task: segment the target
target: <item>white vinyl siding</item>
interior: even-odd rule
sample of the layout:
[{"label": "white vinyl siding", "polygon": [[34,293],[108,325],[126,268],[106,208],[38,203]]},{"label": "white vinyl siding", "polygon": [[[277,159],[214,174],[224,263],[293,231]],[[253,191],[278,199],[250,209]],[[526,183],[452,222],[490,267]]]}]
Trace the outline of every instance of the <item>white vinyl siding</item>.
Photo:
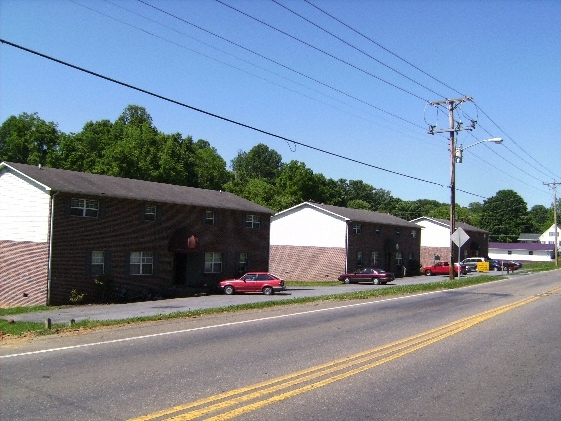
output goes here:
[{"label": "white vinyl siding", "polygon": [[44,187],[17,173],[13,173],[6,167],[0,174],[0,240],[40,242],[47,242],[49,233],[49,210],[50,196]]},{"label": "white vinyl siding", "polygon": [[270,245],[308,246],[323,247],[335,247],[346,248],[345,240],[347,235],[347,224],[344,219],[328,212],[310,207],[299,207],[296,209],[273,217],[270,230]]}]

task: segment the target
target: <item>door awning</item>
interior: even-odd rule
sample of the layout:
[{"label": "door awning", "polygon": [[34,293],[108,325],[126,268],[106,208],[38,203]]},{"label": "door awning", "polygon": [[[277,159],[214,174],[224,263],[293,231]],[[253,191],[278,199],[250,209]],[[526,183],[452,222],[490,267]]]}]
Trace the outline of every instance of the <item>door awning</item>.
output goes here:
[{"label": "door awning", "polygon": [[168,251],[175,253],[180,253],[184,254],[193,253],[200,253],[200,243],[198,237],[189,229],[185,227],[176,230],[171,237],[168,244]]}]

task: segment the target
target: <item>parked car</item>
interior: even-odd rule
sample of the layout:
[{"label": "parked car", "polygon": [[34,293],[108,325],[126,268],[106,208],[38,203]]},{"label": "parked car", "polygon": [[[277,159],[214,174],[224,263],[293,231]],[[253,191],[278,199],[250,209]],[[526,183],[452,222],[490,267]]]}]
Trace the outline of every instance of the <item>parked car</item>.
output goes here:
[{"label": "parked car", "polygon": [[497,271],[501,270],[506,271],[513,271],[517,269],[522,265],[517,262],[511,261],[503,261],[495,259],[491,259],[490,261],[489,259],[489,270],[492,271]]},{"label": "parked car", "polygon": [[[426,266],[423,268],[423,272],[426,276],[439,275],[444,275],[450,273],[450,266],[448,262],[438,262],[434,265],[430,266]],[[462,264],[458,265],[457,262],[454,266],[454,272],[457,276],[458,272],[458,266],[460,269],[460,274],[466,275],[468,272],[467,268]]]},{"label": "parked car", "polygon": [[394,281],[395,277],[393,273],[387,272],[380,268],[372,268],[368,267],[357,270],[352,273],[348,273],[342,274],[338,277],[338,280],[343,282],[346,284],[362,282],[366,281],[371,282],[376,285],[381,284],[385,284]]},{"label": "parked car", "polygon": [[472,258],[467,258],[461,261],[460,263],[467,267],[472,271],[476,271],[477,269],[477,264],[481,262],[485,262],[489,260],[483,257],[470,257]]},{"label": "parked car", "polygon": [[219,286],[226,295],[231,295],[237,292],[261,292],[266,295],[270,295],[276,292],[284,291],[286,288],[282,279],[268,272],[249,272],[238,279],[230,279],[224,280],[219,283]]}]

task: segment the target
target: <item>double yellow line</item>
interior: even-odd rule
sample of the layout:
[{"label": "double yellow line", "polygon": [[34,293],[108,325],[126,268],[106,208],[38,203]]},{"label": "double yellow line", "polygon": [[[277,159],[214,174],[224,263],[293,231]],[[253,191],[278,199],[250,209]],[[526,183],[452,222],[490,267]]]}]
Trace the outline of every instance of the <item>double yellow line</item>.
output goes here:
[{"label": "double yellow line", "polygon": [[291,374],[212,396],[190,403],[173,407],[144,416],[133,418],[127,421],[165,420],[170,421],[186,421],[208,416],[207,421],[223,421],[306,392],[322,387],[365,371],[398,358],[451,336],[482,322],[501,314],[537,300],[542,297],[561,291],[561,287],[553,290],[471,316],[399,341],[327,363],[296,372]]}]

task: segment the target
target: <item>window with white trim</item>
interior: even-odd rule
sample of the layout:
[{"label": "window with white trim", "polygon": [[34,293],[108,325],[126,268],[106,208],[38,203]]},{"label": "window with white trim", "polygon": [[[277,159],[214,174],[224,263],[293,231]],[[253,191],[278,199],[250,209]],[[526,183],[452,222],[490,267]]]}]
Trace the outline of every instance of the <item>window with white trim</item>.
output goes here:
[{"label": "window with white trim", "polygon": [[416,229],[412,229],[411,232],[411,236],[412,238],[416,238],[417,236],[417,231]]},{"label": "window with white trim", "polygon": [[371,252],[371,256],[370,260],[371,262],[371,266],[375,266],[376,267],[380,266],[379,252]]},{"label": "window with white trim", "polygon": [[156,221],[156,206],[154,205],[145,205],[144,208],[144,220],[147,221]]},{"label": "window with white trim", "polygon": [[354,223],[353,226],[353,233],[357,234],[361,234],[362,230],[362,225],[359,223]]},{"label": "window with white trim", "polygon": [[210,211],[209,210],[205,211],[205,224],[208,225],[215,225],[215,215],[214,211]]},{"label": "window with white trim", "polygon": [[102,276],[105,272],[105,255],[104,251],[91,251],[91,274],[93,277]]},{"label": "window with white trim", "polygon": [[248,254],[247,252],[243,252],[239,254],[238,271],[241,273],[245,273],[248,269]]},{"label": "window with white trim", "polygon": [[97,200],[87,199],[71,198],[71,207],[70,214],[74,216],[89,217],[97,218],[99,215],[99,201]]},{"label": "window with white trim", "polygon": [[138,252],[130,252],[130,275],[152,275],[153,271],[154,259],[153,252],[145,252],[142,251]]},{"label": "window with white trim", "polygon": [[402,252],[396,252],[396,264],[398,265],[402,265],[403,263],[403,257]]},{"label": "window with white trim", "polygon": [[222,273],[222,257],[221,253],[211,252],[205,252],[205,262],[204,273]]},{"label": "window with white trim", "polygon": [[248,228],[260,228],[260,216],[258,215],[253,215],[249,214],[251,215],[246,215],[245,227]]}]

